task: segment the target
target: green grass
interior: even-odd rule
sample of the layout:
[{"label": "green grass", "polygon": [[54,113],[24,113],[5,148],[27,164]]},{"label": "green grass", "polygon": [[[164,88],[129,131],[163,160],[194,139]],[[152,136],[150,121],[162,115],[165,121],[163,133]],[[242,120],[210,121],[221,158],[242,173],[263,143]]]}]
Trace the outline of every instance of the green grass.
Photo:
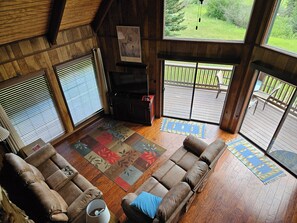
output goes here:
[{"label": "green grass", "polygon": [[[172,37],[180,38],[184,38],[208,40],[219,40],[226,41],[224,40],[235,41],[244,41],[246,29],[238,27],[226,21],[223,21],[212,18],[209,18],[206,14],[206,9],[205,5],[202,9],[202,19],[200,23],[198,23],[198,30],[196,30],[197,20],[197,5],[191,4],[184,9],[185,13],[185,20],[182,24],[188,27],[184,30],[174,33]],[[286,51],[292,52],[297,54],[297,38],[275,37],[271,36],[268,41],[268,45],[279,48]],[[281,29],[284,27],[280,24],[277,24],[279,20],[275,20],[276,24],[272,33],[279,33],[277,29]]]}]

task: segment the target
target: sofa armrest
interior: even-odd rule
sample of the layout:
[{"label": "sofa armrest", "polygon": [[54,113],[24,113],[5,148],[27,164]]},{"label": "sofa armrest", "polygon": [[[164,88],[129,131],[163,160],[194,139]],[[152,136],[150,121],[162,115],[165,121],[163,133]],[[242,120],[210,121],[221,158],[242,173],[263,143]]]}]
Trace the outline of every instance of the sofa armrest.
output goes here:
[{"label": "sofa armrest", "polygon": [[200,139],[192,135],[188,135],[183,142],[184,147],[189,151],[193,153],[198,156],[200,156],[204,151],[207,147],[209,145]]},{"label": "sofa armrest", "polygon": [[[67,212],[69,219],[70,222],[75,221],[77,217],[81,217],[85,219],[85,210],[90,201],[94,200],[96,198],[101,198],[102,196],[102,192],[96,188],[94,187],[92,187],[83,192],[83,193],[70,204],[67,210]],[[83,215],[80,214],[83,212]]]},{"label": "sofa armrest", "polygon": [[215,160],[216,160],[219,158],[223,151],[226,147],[226,145],[224,141],[220,139],[218,139],[216,140],[207,146],[207,147],[201,155],[199,159],[205,162],[209,165]]},{"label": "sofa armrest", "polygon": [[169,190],[168,192],[163,198],[158,208],[157,213],[157,218],[162,222],[171,222],[170,218],[174,220],[175,216],[180,216],[180,212],[181,212],[192,195],[193,193],[191,190],[190,186],[186,183],[184,182],[180,182]]},{"label": "sofa armrest", "polygon": [[56,154],[56,151],[52,145],[48,143],[32,154],[26,158],[25,157],[25,161],[34,166],[37,167],[43,163],[47,160],[51,158],[52,156]]}]

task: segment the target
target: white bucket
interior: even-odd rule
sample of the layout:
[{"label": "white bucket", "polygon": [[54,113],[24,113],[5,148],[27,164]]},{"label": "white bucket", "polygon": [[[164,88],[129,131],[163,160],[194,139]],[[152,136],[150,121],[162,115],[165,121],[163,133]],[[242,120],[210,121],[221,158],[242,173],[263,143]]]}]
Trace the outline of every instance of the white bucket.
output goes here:
[{"label": "white bucket", "polygon": [[[108,223],[110,219],[110,213],[105,202],[103,200],[99,199],[95,199],[89,203],[86,209],[86,223]],[[95,216],[90,214],[96,210],[101,210],[99,209],[103,209],[103,211],[98,214],[98,212],[96,212],[98,215]]]}]

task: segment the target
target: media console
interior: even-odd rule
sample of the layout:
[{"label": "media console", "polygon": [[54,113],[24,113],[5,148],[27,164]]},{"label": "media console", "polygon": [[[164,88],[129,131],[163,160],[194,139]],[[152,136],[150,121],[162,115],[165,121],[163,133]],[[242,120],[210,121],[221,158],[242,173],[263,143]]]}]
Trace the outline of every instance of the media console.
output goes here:
[{"label": "media console", "polygon": [[110,96],[113,110],[113,114],[115,119],[134,122],[143,124],[148,125],[152,125],[155,116],[154,99],[154,95],[148,95],[150,96],[142,95],[129,95],[117,94],[113,94]]}]

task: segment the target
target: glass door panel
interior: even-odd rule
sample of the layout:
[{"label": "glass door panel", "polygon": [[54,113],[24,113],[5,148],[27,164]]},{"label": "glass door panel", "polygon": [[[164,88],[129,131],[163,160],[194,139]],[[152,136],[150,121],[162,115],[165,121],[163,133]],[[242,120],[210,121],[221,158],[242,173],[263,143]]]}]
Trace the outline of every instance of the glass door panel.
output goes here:
[{"label": "glass door panel", "polygon": [[297,134],[297,104],[296,93],[291,103],[289,108],[286,112],[285,116],[279,127],[279,131],[276,132],[271,148],[268,152],[270,155],[285,166],[297,176],[297,142],[296,138]]},{"label": "glass door panel", "polygon": [[190,119],[193,89],[194,81],[195,77],[196,63],[186,62],[169,61],[165,61],[164,78],[164,96],[163,115],[166,116],[179,118],[186,119]]},{"label": "glass door panel", "polygon": [[219,124],[226,97],[228,88],[231,81],[232,76],[233,66],[214,64],[205,64],[199,63],[194,94],[194,98],[193,105],[192,115],[191,119],[196,120],[209,122]]},{"label": "glass door panel", "polygon": [[260,147],[265,150],[267,149],[278,126],[284,114],[287,102],[288,97],[290,97],[290,92],[287,90],[291,87],[288,84],[281,80],[267,74],[260,72],[257,80],[241,127],[240,132],[246,137]]}]

